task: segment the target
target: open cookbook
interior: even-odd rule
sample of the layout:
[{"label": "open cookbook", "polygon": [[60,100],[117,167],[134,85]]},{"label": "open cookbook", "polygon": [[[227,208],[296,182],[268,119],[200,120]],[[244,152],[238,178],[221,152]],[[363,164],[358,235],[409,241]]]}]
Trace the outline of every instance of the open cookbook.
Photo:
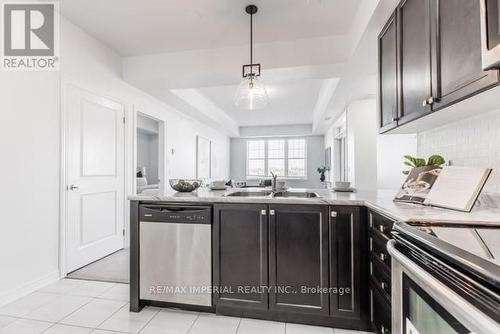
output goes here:
[{"label": "open cookbook", "polygon": [[471,211],[479,195],[492,171],[492,169],[468,167],[448,166],[444,167],[430,166],[425,166],[412,169],[401,189],[396,196],[394,201],[412,203],[433,206],[467,212]]}]

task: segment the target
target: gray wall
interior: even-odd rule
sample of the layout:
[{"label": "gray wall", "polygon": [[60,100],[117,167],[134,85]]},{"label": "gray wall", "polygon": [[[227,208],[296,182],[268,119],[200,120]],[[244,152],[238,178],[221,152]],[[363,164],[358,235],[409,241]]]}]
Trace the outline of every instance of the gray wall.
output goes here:
[{"label": "gray wall", "polygon": [[137,167],[146,167],[146,177],[149,184],[155,184],[159,182],[158,170],[159,164],[159,149],[158,134],[149,134],[143,131],[138,130],[137,139]]},{"label": "gray wall", "polygon": [[[301,181],[287,181],[287,185],[296,188],[317,188],[321,187],[321,183],[319,180],[319,175],[316,170],[320,165],[324,164],[324,136],[307,136],[307,180]],[[246,144],[247,138],[232,138],[230,145],[230,175],[232,180],[246,180]]]}]

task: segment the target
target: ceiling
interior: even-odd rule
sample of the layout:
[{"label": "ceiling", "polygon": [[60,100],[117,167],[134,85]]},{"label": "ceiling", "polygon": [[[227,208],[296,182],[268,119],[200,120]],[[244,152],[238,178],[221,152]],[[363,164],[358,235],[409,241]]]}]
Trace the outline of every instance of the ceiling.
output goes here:
[{"label": "ceiling", "polygon": [[265,109],[252,111],[238,109],[234,103],[234,96],[238,85],[199,88],[198,91],[211,100],[231,117],[240,126],[290,125],[291,124],[306,124],[311,123],[313,112],[321,85],[323,80],[316,79],[308,79],[294,81],[289,83],[285,82],[270,84],[266,85],[270,103]]},{"label": "ceiling", "polygon": [[[233,136],[239,136],[239,127],[246,126],[310,124],[314,133],[323,133],[330,121],[334,121],[351,101],[374,93],[376,86],[376,34],[393,10],[397,0],[211,0],[196,1],[175,0],[63,0],[61,4],[61,11],[64,16],[122,55],[124,80],[182,112]],[[262,64],[262,79],[268,88],[270,103],[263,111],[244,111],[236,109],[233,100],[237,86],[241,80],[241,66],[249,61],[249,17],[244,11],[245,6],[252,3],[258,5],[259,11],[254,17],[254,61]]]},{"label": "ceiling", "polygon": [[254,35],[256,43],[263,43],[287,40],[304,39],[321,36],[347,34],[351,26],[351,22],[361,0],[204,0],[200,1],[174,0],[104,0],[99,1],[79,0],[65,0],[60,2],[62,14],[73,22],[105,43],[124,56],[149,54],[199,49],[208,49],[247,44],[249,37],[248,25],[250,20],[244,10],[245,6],[252,3],[259,7],[259,11],[254,17],[255,26]]}]

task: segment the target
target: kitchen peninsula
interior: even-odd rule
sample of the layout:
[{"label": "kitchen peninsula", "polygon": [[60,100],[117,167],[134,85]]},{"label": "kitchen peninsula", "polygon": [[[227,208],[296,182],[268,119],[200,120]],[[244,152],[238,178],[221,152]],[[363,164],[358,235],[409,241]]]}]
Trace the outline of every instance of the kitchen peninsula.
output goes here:
[{"label": "kitchen peninsula", "polygon": [[[480,225],[499,225],[500,210],[478,207],[470,213],[393,202],[394,191],[336,193],[323,189],[291,189],[284,195],[261,189],[229,189],[225,191],[212,191],[202,188],[192,193],[166,192],[162,194],[131,197],[131,311],[139,311],[145,304],[205,311],[219,314],[362,330],[390,328],[390,319],[377,315],[377,308],[390,308],[391,299],[390,282],[390,258],[385,245],[391,238],[391,231],[393,223],[415,221],[461,223],[473,221]],[[151,285],[180,285],[190,289],[178,300],[180,293],[167,295],[151,294]],[[184,236],[182,240],[162,239],[160,230],[148,231],[148,224],[154,227],[178,224],[178,229],[169,231],[171,235]],[[178,270],[183,279],[161,276],[159,267],[168,267],[167,271]],[[187,247],[185,259],[176,264],[171,262],[172,257],[182,257],[178,250]],[[154,264],[150,256],[164,251]],[[209,289],[190,290],[199,284]],[[199,261],[189,264],[196,256]],[[177,224],[156,224],[166,222]]]}]

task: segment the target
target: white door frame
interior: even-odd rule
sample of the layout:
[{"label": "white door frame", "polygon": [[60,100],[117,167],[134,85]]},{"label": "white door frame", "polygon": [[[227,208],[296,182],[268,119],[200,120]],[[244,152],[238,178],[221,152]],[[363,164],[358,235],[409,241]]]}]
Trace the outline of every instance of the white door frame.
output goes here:
[{"label": "white door frame", "polygon": [[130,154],[130,137],[127,125],[130,119],[128,105],[114,98],[91,91],[71,82],[61,83],[60,102],[60,108],[61,112],[60,117],[60,187],[59,232],[59,272],[60,278],[66,277],[68,273],[67,268],[67,237],[68,219],[67,215],[68,209],[68,192],[67,188],[68,184],[67,174],[68,170],[68,156],[67,152],[68,146],[68,102],[67,97],[70,89],[77,89],[85,91],[89,93],[109,99],[124,106],[125,125],[124,130],[124,188],[124,226],[125,230],[124,247],[128,247],[129,234],[130,228],[130,221],[128,211],[129,206],[127,197],[128,191],[128,186],[127,178],[130,173],[130,168],[127,162]]}]

